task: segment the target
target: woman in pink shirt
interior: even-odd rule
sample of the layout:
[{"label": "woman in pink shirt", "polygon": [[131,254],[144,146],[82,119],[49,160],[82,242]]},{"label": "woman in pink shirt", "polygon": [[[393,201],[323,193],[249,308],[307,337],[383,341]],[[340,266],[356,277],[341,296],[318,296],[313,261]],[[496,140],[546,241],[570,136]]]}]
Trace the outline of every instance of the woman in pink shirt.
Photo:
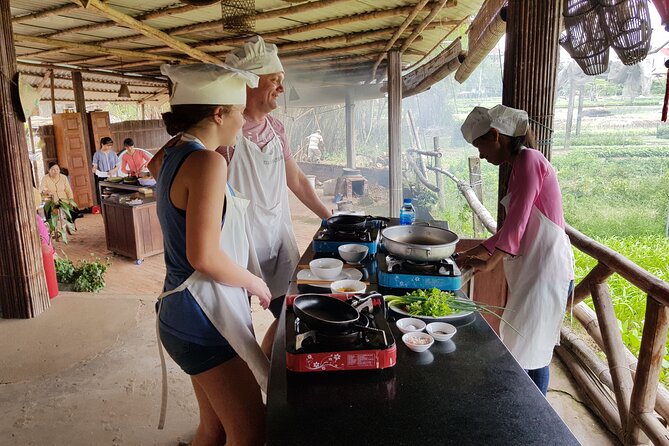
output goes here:
[{"label": "woman in pink shirt", "polygon": [[573,285],[573,256],[569,240],[564,230],[565,226],[560,189],[555,171],[542,153],[534,149],[534,137],[529,125],[527,112],[499,105],[491,109],[476,107],[467,118],[461,129],[465,139],[479,150],[480,157],[495,165],[506,163],[512,166],[508,194],[501,201],[507,212],[505,221],[495,234],[476,247],[459,255],[457,261],[460,266],[473,268],[475,272],[492,270],[500,261],[504,261],[504,270],[509,289],[509,295],[500,329],[500,337],[521,366],[525,369],[545,396],[549,379],[549,367],[554,346],[559,340],[559,332],[570,289]]},{"label": "woman in pink shirt", "polygon": [[128,175],[137,176],[145,167],[151,158],[145,151],[134,147],[134,141],[130,138],[126,138],[123,143],[125,152],[121,158],[121,171]]}]

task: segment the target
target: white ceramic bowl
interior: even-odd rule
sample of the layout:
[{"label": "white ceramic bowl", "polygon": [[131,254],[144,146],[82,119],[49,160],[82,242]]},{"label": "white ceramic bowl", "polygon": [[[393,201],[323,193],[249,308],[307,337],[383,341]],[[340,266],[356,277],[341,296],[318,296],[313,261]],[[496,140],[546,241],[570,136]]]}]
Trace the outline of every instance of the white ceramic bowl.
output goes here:
[{"label": "white ceramic bowl", "polygon": [[346,244],[338,247],[338,251],[341,258],[345,261],[350,264],[359,264],[367,256],[368,252],[368,247],[364,245],[356,244]]},{"label": "white ceramic bowl", "polygon": [[431,335],[436,341],[446,341],[452,338],[456,334],[457,330],[453,325],[447,323],[441,322],[434,322],[427,325],[426,329],[427,333]]},{"label": "white ceramic bowl", "polygon": [[399,330],[403,333],[417,332],[421,332],[426,328],[426,323],[420,319],[408,317],[409,318],[403,318],[396,321],[396,325]]},{"label": "white ceramic bowl", "polygon": [[333,293],[350,295],[353,294],[364,293],[366,290],[366,285],[364,282],[357,280],[345,279],[336,281],[331,284],[331,289]]},{"label": "white ceramic bowl", "polygon": [[332,258],[323,258],[319,259],[312,260],[309,264],[312,273],[322,280],[332,280],[336,278],[341,272],[343,267],[343,263],[341,260]]},{"label": "white ceramic bowl", "polygon": [[412,333],[407,333],[402,336],[402,340],[407,347],[411,350],[415,352],[423,352],[427,350],[434,344],[434,340],[431,335],[421,332],[410,332]]},{"label": "white ceramic bowl", "polygon": [[148,187],[156,185],[156,180],[153,178],[139,178],[139,184],[143,186]]}]

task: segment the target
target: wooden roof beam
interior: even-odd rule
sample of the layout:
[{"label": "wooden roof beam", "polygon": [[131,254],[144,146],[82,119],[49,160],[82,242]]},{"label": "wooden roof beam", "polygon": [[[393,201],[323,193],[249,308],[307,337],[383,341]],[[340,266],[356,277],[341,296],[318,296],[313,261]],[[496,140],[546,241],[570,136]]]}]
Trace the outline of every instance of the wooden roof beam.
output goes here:
[{"label": "wooden roof beam", "polygon": [[58,6],[23,15],[14,17],[12,17],[12,23],[16,24],[47,17],[64,13],[74,10],[79,9],[80,6],[68,3],[68,4]]},{"label": "wooden roof beam", "polygon": [[[130,98],[114,98],[112,99],[87,99],[86,102],[90,104],[91,103],[109,102],[113,102],[132,103],[137,102],[137,100]],[[74,103],[74,98],[70,99],[60,97],[62,98],[54,98],[55,102],[59,102]],[[43,98],[39,101],[51,101],[51,98]]]},{"label": "wooden roof beam", "polygon": [[[199,6],[187,5],[171,5],[156,9],[134,17],[137,21],[143,21],[170,15],[180,14],[186,12],[199,8]],[[68,34],[93,31],[104,29],[116,26],[117,22],[111,20],[103,22],[95,23],[64,29],[48,34],[43,34],[40,36],[51,38]]]},{"label": "wooden roof beam", "polygon": [[[58,64],[37,62],[28,60],[21,58],[17,58],[17,64],[20,70],[21,68],[29,70],[37,68],[42,69],[47,69],[60,70],[69,72],[73,69],[93,75],[114,78],[119,78],[129,80],[133,80],[137,82],[144,82],[148,84],[157,84],[157,86],[162,86],[168,83],[164,76],[157,77],[153,76],[126,74],[103,69],[97,69],[81,68],[65,64]],[[105,82],[95,79],[97,80],[89,80],[95,82]]]},{"label": "wooden roof beam", "polygon": [[467,15],[455,24],[433,48],[422,58],[405,69],[409,70],[421,64],[431,54],[454,32],[471,16]]},{"label": "wooden roof beam", "polygon": [[386,44],[386,40],[373,42],[344,47],[335,48],[306,52],[285,54],[281,55],[281,61],[289,61],[299,59],[315,59],[328,57],[338,55],[343,55],[360,51],[379,50],[385,50]]},{"label": "wooden roof beam", "polygon": [[[124,83],[130,87],[151,88],[163,88],[163,84],[151,85],[146,83],[130,82],[124,81],[119,78],[118,80],[114,79],[95,80],[88,78],[83,79],[84,84],[89,84],[93,83],[100,84],[120,85]],[[37,73],[26,69],[19,69],[18,71],[23,74],[29,76],[41,76],[42,72]],[[53,78],[57,80],[71,80],[71,76],[53,73]],[[51,76],[47,73],[52,73],[53,70],[49,70],[44,74],[49,80]],[[82,73],[82,75],[88,74],[90,73]]]},{"label": "wooden roof beam", "polygon": [[84,6],[88,9],[95,9],[117,23],[131,28],[149,37],[151,37],[163,42],[172,48],[203,62],[221,64],[221,60],[200,50],[193,48],[164,32],[143,23],[130,16],[115,9],[105,4],[99,0],[71,0]]},{"label": "wooden roof beam", "polygon": [[[89,87],[84,89],[85,92],[112,93],[118,93],[118,88],[114,89],[94,88]],[[151,91],[129,91],[133,94],[144,94],[142,95],[151,94],[155,93]],[[73,91],[73,88],[55,86],[54,90]],[[34,87],[39,89],[39,84],[30,84]]]},{"label": "wooden roof beam", "polygon": [[[428,2],[428,0],[420,0],[413,8],[413,9],[388,42],[384,51],[387,51],[391,49],[397,40],[408,26],[412,23],[416,16],[418,15]],[[385,54],[381,54],[375,63],[372,70],[372,74],[370,80],[375,78],[378,67],[385,57]]]},{"label": "wooden roof beam", "polygon": [[[61,51],[76,50],[102,53],[115,56],[129,58],[145,58],[155,60],[170,61],[175,59],[174,57],[152,54],[143,52],[103,47],[99,45],[72,42],[27,35],[14,34],[14,40],[18,43],[33,43],[52,46],[58,46]],[[26,57],[32,57],[31,53]]]}]

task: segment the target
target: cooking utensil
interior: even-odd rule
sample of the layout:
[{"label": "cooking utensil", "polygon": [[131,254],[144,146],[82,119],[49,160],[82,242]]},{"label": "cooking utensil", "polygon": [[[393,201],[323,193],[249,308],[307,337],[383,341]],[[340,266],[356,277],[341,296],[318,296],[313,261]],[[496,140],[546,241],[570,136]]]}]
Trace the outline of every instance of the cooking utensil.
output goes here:
[{"label": "cooking utensil", "polygon": [[452,231],[436,227],[428,226],[404,225],[387,227],[381,230],[382,243],[387,252],[391,254],[403,259],[424,262],[441,260],[446,258],[453,254],[456,245],[459,240],[458,236]]},{"label": "cooking utensil", "polygon": [[319,329],[327,331],[344,331],[353,326],[360,318],[359,308],[366,308],[371,311],[371,296],[379,296],[378,292],[364,297],[352,296],[353,301],[351,304],[329,296],[320,294],[304,294],[296,297],[293,303],[293,310],[296,316],[305,323],[312,329]]},{"label": "cooking utensil", "polygon": [[327,227],[328,227],[336,231],[353,232],[372,226],[374,221],[388,221],[390,220],[384,217],[349,215],[337,215],[327,219]]}]

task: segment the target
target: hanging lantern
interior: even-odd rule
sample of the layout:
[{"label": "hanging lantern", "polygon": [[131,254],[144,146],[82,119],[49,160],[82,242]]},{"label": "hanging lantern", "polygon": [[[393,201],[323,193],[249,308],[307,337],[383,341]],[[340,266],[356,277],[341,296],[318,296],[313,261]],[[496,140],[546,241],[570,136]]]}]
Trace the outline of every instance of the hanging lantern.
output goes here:
[{"label": "hanging lantern", "polygon": [[127,84],[126,83],[122,83],[119,90],[117,98],[131,98],[131,95]]}]

